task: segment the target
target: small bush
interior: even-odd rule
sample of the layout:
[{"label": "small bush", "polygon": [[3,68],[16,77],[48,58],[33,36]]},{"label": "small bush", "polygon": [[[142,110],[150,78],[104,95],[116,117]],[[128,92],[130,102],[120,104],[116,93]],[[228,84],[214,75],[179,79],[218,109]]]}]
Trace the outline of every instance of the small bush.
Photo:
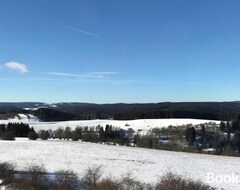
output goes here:
[{"label": "small bush", "polygon": [[66,127],[63,133],[63,138],[69,140],[71,138],[72,132],[70,127]]},{"label": "small bush", "polygon": [[81,137],[82,139],[82,141],[89,142],[93,142],[97,143],[99,139],[97,134],[91,131],[89,131],[84,133],[83,133]]},{"label": "small bush", "polygon": [[102,179],[97,185],[94,189],[99,190],[120,190],[120,186],[119,182],[110,178],[104,178],[106,179]]},{"label": "small bush", "polygon": [[47,180],[48,180],[46,176],[46,172],[43,166],[31,165],[28,169],[28,171],[19,174],[14,181],[14,182],[8,185],[9,189],[18,190],[27,190],[25,189],[34,190],[39,190],[50,189],[48,188],[48,184],[49,184]]},{"label": "small bush", "polygon": [[73,137],[71,137],[73,141],[77,141],[82,138],[82,128],[80,127],[76,127],[74,131],[72,131],[72,135],[71,136]]},{"label": "small bush", "polygon": [[20,175],[20,176],[15,184],[14,183],[12,189],[30,189],[39,190],[46,189],[46,187],[45,187],[47,183],[46,182],[47,180],[45,176],[46,171],[45,170],[43,166],[41,166],[33,165],[29,167],[28,170],[24,176],[24,174]]},{"label": "small bush", "polygon": [[5,163],[1,163],[0,166],[0,179],[3,180],[3,184],[7,184],[12,182],[14,177],[14,165],[10,164],[11,163],[3,162]]},{"label": "small bush", "polygon": [[79,189],[79,180],[77,174],[72,171],[71,171],[59,170],[61,171],[56,172],[55,179],[56,177],[56,184],[57,188],[55,189],[70,189],[72,190],[77,189],[75,190]]},{"label": "small bush", "polygon": [[30,182],[29,179],[25,178],[27,177],[25,176],[20,175],[14,182],[14,183],[9,184],[8,187],[9,189],[14,190],[20,190],[33,189],[33,187],[32,187]]},{"label": "small bush", "polygon": [[156,190],[168,190],[172,189],[177,190],[208,190],[211,188],[207,185],[206,185],[199,181],[195,181],[190,179],[186,179],[178,175],[176,175],[170,172],[167,173],[167,174],[162,177],[156,186]]},{"label": "small bush", "polygon": [[38,134],[35,132],[29,132],[28,134],[28,138],[31,140],[36,140],[38,138]]},{"label": "small bush", "polygon": [[40,130],[39,133],[39,137],[43,140],[47,140],[48,139],[50,135],[48,131],[44,130]]},{"label": "small bush", "polygon": [[58,130],[53,131],[54,137],[57,138],[62,139],[63,137],[64,130],[61,128],[56,129]]},{"label": "small bush", "polygon": [[33,182],[37,181],[41,181],[44,180],[44,174],[46,173],[45,169],[43,165],[39,166],[35,165],[31,165],[33,166],[30,166],[28,171],[29,175],[28,173],[29,176]]},{"label": "small bush", "polygon": [[146,189],[145,186],[146,185],[142,183],[134,179],[134,178],[131,173],[127,173],[126,176],[123,176],[120,182],[120,189],[123,190],[130,190],[128,189],[135,190],[141,190]]}]

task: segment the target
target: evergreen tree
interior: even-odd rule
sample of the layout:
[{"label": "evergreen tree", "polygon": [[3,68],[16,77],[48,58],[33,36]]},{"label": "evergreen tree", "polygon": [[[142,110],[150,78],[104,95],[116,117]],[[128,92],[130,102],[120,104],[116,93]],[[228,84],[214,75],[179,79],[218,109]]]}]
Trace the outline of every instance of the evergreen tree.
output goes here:
[{"label": "evergreen tree", "polygon": [[6,128],[4,124],[1,124],[0,127],[0,139],[2,135],[6,132]]},{"label": "evergreen tree", "polygon": [[202,138],[205,138],[206,130],[204,125],[202,123],[201,128],[201,132]]},{"label": "evergreen tree", "polygon": [[238,126],[240,126],[239,121],[240,120],[234,120],[232,123],[232,132],[236,132],[234,131],[239,130],[240,127]]},{"label": "evergreen tree", "polygon": [[231,126],[229,121],[227,121],[226,126],[226,132],[230,133],[231,130]]},{"label": "evergreen tree", "polygon": [[108,124],[105,126],[104,136],[106,140],[109,136],[110,128],[110,126]]},{"label": "evergreen tree", "polygon": [[234,144],[238,152],[240,153],[240,130],[236,130],[234,134]]},{"label": "evergreen tree", "polygon": [[185,134],[187,142],[188,142],[189,146],[193,146],[193,142],[195,141],[196,137],[196,132],[194,127],[188,127],[186,130]]},{"label": "evergreen tree", "polygon": [[226,127],[226,126],[225,122],[221,121],[220,125],[220,129],[223,133],[225,131]]},{"label": "evergreen tree", "polygon": [[100,141],[104,141],[104,132],[103,127],[100,127],[99,132],[99,137]]}]

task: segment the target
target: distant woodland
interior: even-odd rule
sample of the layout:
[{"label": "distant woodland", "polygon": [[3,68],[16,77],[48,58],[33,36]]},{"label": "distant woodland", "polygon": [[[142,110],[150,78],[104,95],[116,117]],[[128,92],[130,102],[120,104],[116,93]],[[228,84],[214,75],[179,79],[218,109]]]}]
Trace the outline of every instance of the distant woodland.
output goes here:
[{"label": "distant woodland", "polygon": [[[52,105],[53,104],[35,103],[0,103],[0,117],[4,118],[4,114],[9,114],[14,115],[15,111],[17,113],[21,112],[26,113],[30,113],[36,116],[43,121],[54,121],[77,120],[107,119],[123,120],[142,119],[167,118],[190,118],[199,119],[222,120],[240,120],[240,102],[181,102],[177,103],[165,102],[166,103],[144,104],[100,104],[78,103],[60,103]],[[34,111],[30,108],[40,108]],[[29,108],[30,110],[23,110],[23,108]]]}]

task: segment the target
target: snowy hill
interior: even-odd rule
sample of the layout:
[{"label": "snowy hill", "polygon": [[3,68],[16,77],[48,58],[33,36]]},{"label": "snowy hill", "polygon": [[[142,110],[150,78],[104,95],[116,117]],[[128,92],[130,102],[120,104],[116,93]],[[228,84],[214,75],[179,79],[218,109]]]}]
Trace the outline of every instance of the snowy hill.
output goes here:
[{"label": "snowy hill", "polygon": [[0,120],[0,123],[4,123],[5,124],[11,122],[20,122],[27,123],[37,131],[43,129],[47,130],[50,129],[54,130],[60,127],[61,128],[69,127],[73,129],[74,129],[79,126],[80,127],[84,127],[86,126],[91,127],[95,127],[99,125],[104,127],[108,124],[118,128],[126,129],[131,128],[136,131],[139,130],[146,131],[155,128],[168,127],[169,125],[178,126],[190,124],[196,125],[200,124],[209,123],[215,123],[219,125],[220,121],[211,120],[191,119],[150,119],[128,120],[120,120],[122,121],[116,120],[79,120],[73,121],[51,122],[40,122],[37,117],[34,116],[30,114],[24,115],[26,114],[18,114],[18,116],[13,119],[4,120]]},{"label": "snowy hill", "polygon": [[10,122],[13,123],[32,123],[39,122],[39,119],[35,116],[31,114],[16,114],[18,115],[13,118],[9,118],[8,120],[0,120],[0,123],[4,123],[5,124]]},{"label": "snowy hill", "polygon": [[[221,120],[230,120],[240,116],[240,103],[236,101],[237,102],[172,102],[150,103],[142,103],[126,104],[122,103],[110,104],[79,103],[69,102],[56,103],[50,104],[38,102],[24,102],[0,103],[0,113],[23,111],[28,111],[33,114],[37,116],[44,121],[58,121],[78,119],[84,120],[85,119],[104,119],[113,118],[117,120],[126,120],[152,118],[152,119],[163,118],[193,118],[198,119]],[[68,119],[63,118],[64,113]],[[53,116],[48,114],[52,112]]]},{"label": "snowy hill", "polygon": [[[240,171],[239,158],[235,157],[218,156],[167,151],[156,150],[140,148],[134,148],[123,146],[116,146],[104,145],[93,143],[89,143],[51,140],[45,141],[30,141],[22,139],[19,142],[18,138],[16,141],[0,141],[0,145],[1,149],[0,154],[0,159],[2,162],[6,161],[17,164],[17,170],[26,170],[26,167],[33,164],[39,165],[44,164],[48,172],[53,172],[60,169],[73,170],[81,177],[87,168],[95,165],[101,165],[105,176],[120,177],[130,171],[137,179],[147,183],[154,183],[157,181],[158,177],[163,175],[169,170],[175,173],[208,183],[207,182],[207,173],[212,172],[216,175],[224,176],[233,174],[238,175],[238,171]],[[229,190],[235,190],[239,189],[239,184],[235,183],[220,183],[214,182],[211,186],[222,188]]]}]

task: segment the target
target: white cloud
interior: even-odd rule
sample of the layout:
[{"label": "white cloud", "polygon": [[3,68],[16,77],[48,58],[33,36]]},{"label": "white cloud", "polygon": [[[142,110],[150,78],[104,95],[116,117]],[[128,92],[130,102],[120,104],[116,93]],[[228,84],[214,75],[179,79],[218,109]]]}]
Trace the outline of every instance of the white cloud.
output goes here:
[{"label": "white cloud", "polygon": [[23,64],[21,64],[13,61],[11,62],[5,63],[4,66],[5,67],[10,70],[16,71],[24,74],[29,72],[27,66]]}]

